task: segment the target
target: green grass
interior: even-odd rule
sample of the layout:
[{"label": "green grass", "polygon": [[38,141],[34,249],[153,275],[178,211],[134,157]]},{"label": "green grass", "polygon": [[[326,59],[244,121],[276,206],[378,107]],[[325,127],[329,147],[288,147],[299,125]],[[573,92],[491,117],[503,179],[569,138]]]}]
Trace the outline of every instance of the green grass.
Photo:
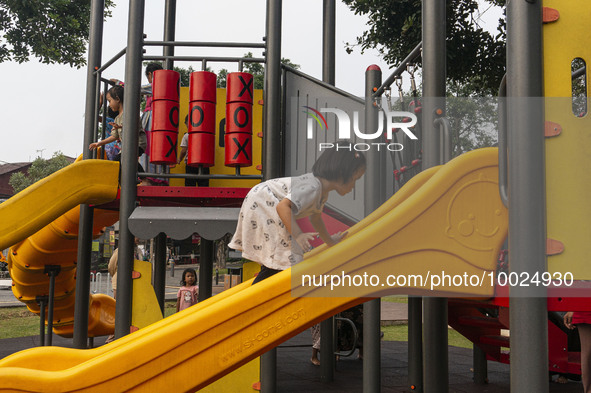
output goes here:
[{"label": "green grass", "polygon": [[[38,336],[40,328],[40,319],[39,315],[33,313],[23,306],[19,306],[17,307],[8,307],[0,308],[0,339],[34,336]],[[176,301],[167,301],[165,305],[165,317],[168,317],[176,312]]]},{"label": "green grass", "polygon": [[[408,326],[405,324],[401,325],[396,325],[381,327],[381,329],[384,333],[384,341],[408,341]],[[456,331],[452,329],[448,329],[448,345],[453,346],[465,348],[472,348],[472,343],[467,339],[461,335]]]},{"label": "green grass", "polygon": [[393,296],[395,295],[391,296],[386,296],[381,298],[381,301],[386,302],[396,303],[400,303],[407,304],[408,302],[408,297],[405,295],[401,295]]},{"label": "green grass", "polygon": [[39,335],[40,325],[40,319],[38,315],[31,312],[24,306],[20,306],[18,307],[8,307],[0,308],[0,339],[12,338]]}]

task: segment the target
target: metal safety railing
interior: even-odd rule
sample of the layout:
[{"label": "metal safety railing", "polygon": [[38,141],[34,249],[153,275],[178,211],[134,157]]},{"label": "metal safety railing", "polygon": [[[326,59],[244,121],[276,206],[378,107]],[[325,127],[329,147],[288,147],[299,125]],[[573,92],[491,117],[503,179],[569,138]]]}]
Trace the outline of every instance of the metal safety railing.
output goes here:
[{"label": "metal safety railing", "polygon": [[100,272],[91,272],[90,279],[90,289],[92,294],[102,293],[107,295],[112,296],[113,292],[111,276],[107,271],[106,273]]}]

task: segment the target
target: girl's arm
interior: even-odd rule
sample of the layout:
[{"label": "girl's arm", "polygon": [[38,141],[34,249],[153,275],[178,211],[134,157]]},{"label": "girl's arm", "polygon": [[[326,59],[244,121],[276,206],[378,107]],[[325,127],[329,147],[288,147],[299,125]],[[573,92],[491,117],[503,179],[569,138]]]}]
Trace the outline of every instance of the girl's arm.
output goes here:
[{"label": "girl's arm", "polygon": [[292,203],[289,199],[285,198],[280,201],[276,208],[278,214],[281,220],[292,237],[300,246],[304,252],[310,251],[311,249],[310,243],[318,233],[314,232],[310,232],[306,233],[302,232],[301,228],[296,223],[294,227],[292,227],[291,213],[292,211]]},{"label": "girl's arm", "polygon": [[179,312],[179,306],[180,308],[179,299],[177,296],[176,305],[176,312]]},{"label": "girl's arm", "polygon": [[96,142],[90,144],[89,149],[92,150],[93,150],[99,147],[115,141],[118,139],[114,136],[109,136],[109,137],[103,140]]}]

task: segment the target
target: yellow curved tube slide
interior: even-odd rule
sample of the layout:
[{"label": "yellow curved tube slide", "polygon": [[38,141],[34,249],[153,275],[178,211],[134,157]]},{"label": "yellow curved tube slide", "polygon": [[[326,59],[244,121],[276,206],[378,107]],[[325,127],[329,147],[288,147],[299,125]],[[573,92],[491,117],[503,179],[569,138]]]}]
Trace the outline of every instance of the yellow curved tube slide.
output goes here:
[{"label": "yellow curved tube slide", "polygon": [[[351,274],[372,269],[425,274],[427,270],[439,268],[442,261],[450,274],[494,272],[497,255],[507,233],[507,212],[502,205],[496,188],[497,178],[496,149],[482,149],[462,156],[442,167],[410,195],[396,203],[396,207],[358,231],[352,228],[350,236],[335,246],[308,257],[294,269],[287,270],[253,286],[244,284],[100,348],[89,350],[79,350],[47,347],[30,349],[0,360],[0,391],[18,390],[59,392],[84,391],[195,391],[235,369],[280,343],[330,315],[366,300],[360,297],[315,297],[327,288],[292,286],[293,276],[342,269]],[[474,288],[453,288],[442,286],[438,293],[491,296],[493,287],[485,285]],[[423,286],[395,288],[401,292],[416,291],[423,294],[432,294]],[[368,296],[379,294],[385,289],[368,287],[363,292]],[[293,296],[297,291],[305,295],[301,297]]]},{"label": "yellow curved tube slide", "polygon": [[[48,295],[48,277],[44,271],[46,265],[59,265],[61,269],[55,280],[54,331],[58,334],[69,337],[72,333],[74,308],[79,208],[80,203],[104,203],[112,200],[117,196],[118,172],[119,163],[100,160],[86,160],[72,164],[27,188],[0,206],[0,247],[6,247],[25,237],[25,239],[12,246],[8,255],[8,265],[13,283],[12,288],[15,297],[25,303],[30,311],[39,313],[39,307],[36,301],[37,296]],[[105,295],[92,295],[90,305],[89,332],[91,336],[108,334],[113,330],[114,320],[114,299]],[[118,212],[95,209],[93,234],[98,235],[102,228],[112,224],[118,220]]]}]

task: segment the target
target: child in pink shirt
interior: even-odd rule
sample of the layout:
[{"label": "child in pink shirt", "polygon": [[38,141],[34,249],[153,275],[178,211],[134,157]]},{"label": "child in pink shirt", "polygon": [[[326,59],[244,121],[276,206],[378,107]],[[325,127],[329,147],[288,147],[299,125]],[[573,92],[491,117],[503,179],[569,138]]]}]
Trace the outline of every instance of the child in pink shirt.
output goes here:
[{"label": "child in pink shirt", "polygon": [[196,284],[196,274],[195,270],[191,268],[188,268],[183,271],[181,282],[181,287],[177,293],[177,297],[176,308],[177,312],[185,309],[197,303],[198,301],[198,287]]}]

